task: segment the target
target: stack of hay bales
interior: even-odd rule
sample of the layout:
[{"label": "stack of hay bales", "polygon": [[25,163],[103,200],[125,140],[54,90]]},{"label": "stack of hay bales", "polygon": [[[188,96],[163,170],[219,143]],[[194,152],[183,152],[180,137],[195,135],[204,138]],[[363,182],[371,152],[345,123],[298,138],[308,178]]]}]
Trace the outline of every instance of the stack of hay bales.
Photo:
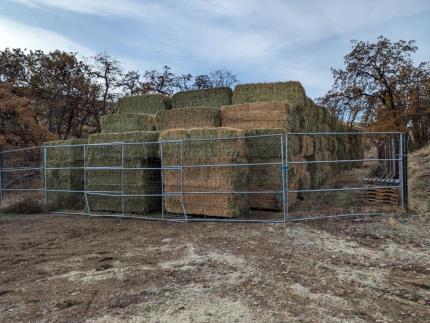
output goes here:
[{"label": "stack of hay bales", "polygon": [[[180,146],[174,145],[163,146],[163,158],[162,162],[164,166],[179,166],[183,157],[183,168],[182,181],[184,196],[184,203],[186,214],[223,217],[237,217],[247,212],[248,200],[246,195],[232,193],[238,191],[245,191],[247,186],[247,167],[206,167],[202,165],[241,164],[246,163],[246,143],[244,139],[230,139],[214,140],[218,138],[232,138],[245,136],[243,130],[229,128],[195,128],[191,129],[179,129],[163,131],[160,136],[160,140],[183,140],[183,156],[180,156]],[[164,190],[167,194],[181,191],[181,174],[180,170],[165,171],[164,180]],[[168,212],[175,213],[182,213],[181,196],[172,196],[165,199],[165,207]],[[190,192],[208,192],[208,194],[190,194]]]},{"label": "stack of hay bales", "polygon": [[[157,195],[161,193],[161,178],[160,171],[159,146],[157,142],[159,138],[159,132],[142,131],[142,132],[106,133],[90,135],[89,140],[88,153],[88,167],[118,167],[122,166],[121,149],[121,144],[114,143],[140,143],[135,145],[123,145],[124,163],[124,168],[132,168],[123,170],[119,169],[88,169],[88,190],[98,192],[122,192],[122,181],[125,194]],[[125,213],[146,214],[150,212],[160,210],[161,204],[161,196],[132,197],[124,197]],[[91,195],[90,202],[91,210],[122,212],[121,197],[106,197],[98,195]],[[113,143],[110,145],[93,145],[102,143]],[[148,169],[133,169],[135,168],[150,168]],[[146,141],[148,144],[139,144]]]},{"label": "stack of hay bales", "polygon": [[220,107],[226,105],[230,105],[232,98],[232,92],[230,88],[226,87],[219,88],[206,89],[187,91],[178,92],[172,96],[172,104],[174,109],[181,108],[206,106],[207,107]]},{"label": "stack of hay bales", "polygon": [[171,98],[166,96],[157,94],[147,94],[149,95],[129,96],[122,98],[118,101],[118,110],[119,114],[115,114],[104,116],[101,119],[102,132],[108,133],[142,131],[155,131],[156,127],[155,122],[155,115],[157,112],[171,109]]},{"label": "stack of hay bales", "polygon": [[[63,140],[44,143],[46,147],[46,163],[47,169],[46,173],[49,208],[64,208],[71,209],[82,208],[84,199],[82,193],[62,192],[57,192],[54,190],[68,191],[84,191],[84,174],[83,170],[84,164],[84,150],[83,146],[88,141],[84,139],[72,139],[70,140]],[[48,169],[50,168],[58,168],[56,169]],[[53,190],[52,193],[48,190]]]},{"label": "stack of hay bales", "polygon": [[[289,132],[310,132],[351,131],[340,122],[334,119],[326,109],[318,106],[306,96],[305,90],[299,81],[237,85],[233,93],[229,88],[204,89],[175,93],[172,98],[160,95],[147,95],[122,98],[119,102],[119,114],[102,117],[102,134],[90,135],[90,144],[123,142],[141,144],[124,146],[124,167],[151,168],[143,170],[133,169],[124,171],[112,169],[88,170],[88,191],[120,192],[123,178],[125,194],[162,194],[161,180],[164,176],[164,207],[167,212],[181,214],[184,210],[191,215],[235,217],[245,214],[249,208],[278,211],[282,209],[282,194],[270,192],[283,190],[281,162],[283,154],[282,135]],[[289,188],[295,190],[319,187],[339,166],[327,163],[302,163],[308,161],[346,159],[355,159],[363,155],[359,136],[290,135],[288,139],[288,160],[300,163],[290,164],[288,172]],[[88,166],[121,167],[121,145],[99,146],[91,145],[88,149]],[[145,214],[160,210],[161,196],[134,197],[124,198],[126,213]],[[91,210],[121,212],[121,198],[91,195]],[[298,194],[291,192],[289,196],[289,206],[295,203]],[[221,168],[221,164],[237,164]],[[160,165],[167,167],[161,174]],[[235,194],[241,191],[255,194]],[[163,142],[149,145],[144,142]]]},{"label": "stack of hay bales", "polygon": [[220,112],[218,108],[208,107],[187,107],[189,108],[174,109],[166,111],[159,111],[156,115],[156,127],[158,131],[162,131],[170,129],[178,129],[201,128],[220,127]]}]

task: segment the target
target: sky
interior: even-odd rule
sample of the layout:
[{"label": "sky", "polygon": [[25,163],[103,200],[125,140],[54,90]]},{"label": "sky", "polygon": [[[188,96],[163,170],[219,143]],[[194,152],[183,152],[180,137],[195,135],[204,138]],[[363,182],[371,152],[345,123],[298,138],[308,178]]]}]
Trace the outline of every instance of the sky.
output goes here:
[{"label": "sky", "polygon": [[418,62],[430,60],[430,1],[426,0],[254,0],[92,0],[0,0],[0,49],[16,47],[48,51],[56,49],[77,52],[87,58],[99,52],[106,52],[122,62],[125,70],[136,69],[142,72],[149,69],[160,69],[165,65],[170,65],[175,73],[205,74],[219,69],[227,69],[237,74],[241,83],[298,80],[303,84],[309,97],[316,98],[325,94],[332,85],[331,67],[342,67],[343,56],[351,50],[350,40],[375,41],[380,34],[393,39],[416,40],[419,49],[414,58]]}]

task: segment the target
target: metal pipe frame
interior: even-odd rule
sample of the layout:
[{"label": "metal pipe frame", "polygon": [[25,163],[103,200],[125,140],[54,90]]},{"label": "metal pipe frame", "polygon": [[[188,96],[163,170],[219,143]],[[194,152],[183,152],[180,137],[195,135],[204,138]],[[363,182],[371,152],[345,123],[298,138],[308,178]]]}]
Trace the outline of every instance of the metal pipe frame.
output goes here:
[{"label": "metal pipe frame", "polygon": [[[302,221],[332,218],[357,217],[373,215],[388,215],[383,213],[365,213],[333,214],[295,218],[289,216],[288,193],[299,193],[353,191],[387,189],[400,189],[400,209],[404,211],[404,184],[403,175],[405,171],[403,162],[404,142],[404,135],[399,132],[346,132],[308,133],[291,133],[262,135],[216,138],[208,138],[177,140],[166,140],[155,142],[144,142],[130,143],[118,142],[94,144],[58,145],[24,148],[0,152],[0,207],[3,200],[3,193],[9,191],[44,191],[44,204],[48,207],[48,192],[83,193],[85,198],[85,212],[66,212],[54,211],[53,214],[62,214],[69,213],[99,217],[114,217],[181,222],[197,221],[218,222],[251,222],[282,223],[294,221]],[[362,187],[322,188],[308,189],[289,189],[289,180],[288,171],[289,165],[299,164],[352,163],[361,163],[364,162],[398,162],[399,185]],[[334,160],[289,161],[288,147],[289,136],[306,136],[312,136],[359,135],[364,136],[379,135],[399,137],[399,154],[393,158],[373,158]],[[269,220],[232,218],[188,217],[185,205],[185,195],[210,195],[214,194],[244,194],[248,195],[259,194],[282,194],[282,220]],[[184,183],[185,169],[215,167],[213,168],[230,167],[264,167],[276,165],[281,166],[282,186],[281,190],[251,191],[185,191]],[[204,164],[198,164],[184,165],[184,144],[202,141],[236,140],[269,137],[280,137],[280,162]],[[133,170],[160,170],[161,184],[161,194],[125,194],[125,172]],[[160,167],[125,167],[125,148],[129,145],[153,145],[159,145],[160,157]],[[48,170],[82,170],[84,179],[83,190],[69,190],[53,189],[48,187]],[[84,154],[83,166],[63,167],[48,167],[47,163],[48,157],[48,148],[66,148],[68,147],[82,147]],[[120,191],[94,191],[88,190],[88,170],[116,170],[121,171],[121,178]],[[18,172],[36,170],[43,171],[43,188],[5,189],[2,174],[8,172]],[[125,207],[125,197],[161,197],[162,204],[161,218],[152,216],[127,214]],[[121,146],[121,166],[88,166],[88,149],[92,146]],[[3,156],[8,153],[12,154],[41,148],[43,154],[42,165],[38,167],[12,167],[4,168],[1,162]],[[91,212],[89,199],[91,195],[121,198],[121,214],[96,214]],[[178,144],[180,149],[180,165],[168,166],[163,164],[164,154],[163,148],[164,144]],[[164,192],[165,170],[175,170],[180,171],[180,192]],[[182,210],[182,219],[172,219],[165,214],[165,197],[179,197]]]}]

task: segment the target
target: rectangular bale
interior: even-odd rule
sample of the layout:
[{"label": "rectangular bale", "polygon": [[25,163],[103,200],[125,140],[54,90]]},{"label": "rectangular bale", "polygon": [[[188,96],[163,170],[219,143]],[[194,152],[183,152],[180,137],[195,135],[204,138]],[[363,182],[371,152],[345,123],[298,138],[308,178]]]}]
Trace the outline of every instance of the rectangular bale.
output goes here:
[{"label": "rectangular bale", "polygon": [[130,132],[137,131],[155,131],[155,114],[137,114],[125,113],[123,114],[115,114],[102,116],[101,120],[101,124],[102,132],[105,133]]},{"label": "rectangular bale", "polygon": [[[251,209],[279,211],[282,210],[283,202],[283,197],[281,192],[283,191],[282,172],[282,161],[283,157],[284,141],[282,137],[285,133],[285,129],[275,129],[249,129],[245,130],[246,140],[247,158],[248,164],[256,164],[249,166],[247,179],[248,191],[253,193],[249,195],[248,205]],[[265,193],[257,193],[259,192],[267,192]]]},{"label": "rectangular bale", "polygon": [[[89,139],[88,156],[88,190],[95,192],[114,192],[121,193],[123,188],[126,195],[140,194],[145,195],[161,194],[161,179],[158,138],[160,132],[152,131],[139,131],[141,132],[107,133],[91,135]],[[125,213],[144,215],[153,212],[161,210],[161,196],[128,196],[124,198]],[[99,211],[122,212],[121,197],[91,195],[89,200],[91,210]],[[90,167],[107,167],[111,169],[94,169]],[[95,145],[93,144],[111,143],[111,145]],[[114,169],[121,166],[125,169]]]},{"label": "rectangular bale", "polygon": [[[182,159],[179,145],[173,143],[165,149],[163,144],[163,165],[176,166],[180,165],[183,160],[182,186],[184,194],[184,205],[187,214],[220,217],[237,217],[247,212],[247,196],[243,194],[237,194],[233,192],[245,191],[247,186],[247,174],[248,170],[246,166],[224,166],[228,164],[246,164],[246,145],[243,130],[228,128],[196,128],[186,130],[182,129],[163,131],[160,136],[161,140],[183,140],[183,150]],[[164,173],[164,191],[168,193],[181,192],[181,170],[169,170]],[[182,213],[181,196],[165,197],[165,207],[168,213]],[[208,194],[194,194],[190,192],[208,192]],[[243,137],[238,139],[234,137]]]},{"label": "rectangular bale", "polygon": [[271,101],[269,102],[260,102],[240,104],[227,106],[223,106],[220,113],[221,117],[221,127],[230,127],[242,129],[269,128],[278,128],[288,130],[288,123],[289,107],[287,103],[283,101]]},{"label": "rectangular bale", "polygon": [[156,127],[158,131],[162,131],[170,129],[184,129],[195,128],[218,127],[220,126],[220,113],[219,109],[211,107],[188,107],[190,108],[174,109],[167,111],[161,111],[157,112],[156,117]]},{"label": "rectangular bale", "polygon": [[65,208],[68,209],[80,209],[84,207],[84,198],[83,193],[74,193],[71,191],[84,191],[84,145],[88,143],[86,139],[72,139],[68,140],[63,140],[47,142],[43,144],[46,148],[46,164],[47,168],[46,173],[46,185],[48,192],[48,208],[52,210]]},{"label": "rectangular bale", "polygon": [[128,96],[118,99],[118,104],[119,114],[132,114],[136,113],[141,114],[154,114],[159,111],[171,109],[171,98],[167,96],[159,94],[148,94],[144,95]]},{"label": "rectangular bale", "polygon": [[220,87],[222,88],[199,89],[200,90],[183,91],[175,93],[172,97],[172,104],[174,109],[180,108],[193,107],[199,107],[203,106],[210,107],[219,107],[231,104],[232,94],[232,90],[227,87]]},{"label": "rectangular bale", "polygon": [[305,105],[306,101],[306,94],[304,89],[300,82],[294,81],[289,81],[287,82],[261,83],[247,84],[240,84],[235,87],[233,94],[232,103],[235,104],[239,104],[256,102],[277,101],[285,101],[293,105]]}]

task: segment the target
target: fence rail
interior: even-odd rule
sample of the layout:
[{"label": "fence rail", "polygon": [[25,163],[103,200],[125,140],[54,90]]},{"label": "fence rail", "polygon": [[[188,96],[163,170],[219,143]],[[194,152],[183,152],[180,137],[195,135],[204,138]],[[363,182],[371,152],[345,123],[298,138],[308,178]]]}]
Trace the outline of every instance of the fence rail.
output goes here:
[{"label": "fence rail", "polygon": [[361,217],[367,215],[395,214],[404,211],[407,206],[407,143],[404,134],[396,132],[331,132],[327,133],[297,133],[273,134],[220,138],[205,138],[151,142],[117,142],[94,144],[64,145],[51,145],[0,152],[0,206],[4,211],[29,200],[40,202],[49,212],[77,214],[92,216],[127,217],[167,221],[264,222],[278,223],[327,218]]}]

